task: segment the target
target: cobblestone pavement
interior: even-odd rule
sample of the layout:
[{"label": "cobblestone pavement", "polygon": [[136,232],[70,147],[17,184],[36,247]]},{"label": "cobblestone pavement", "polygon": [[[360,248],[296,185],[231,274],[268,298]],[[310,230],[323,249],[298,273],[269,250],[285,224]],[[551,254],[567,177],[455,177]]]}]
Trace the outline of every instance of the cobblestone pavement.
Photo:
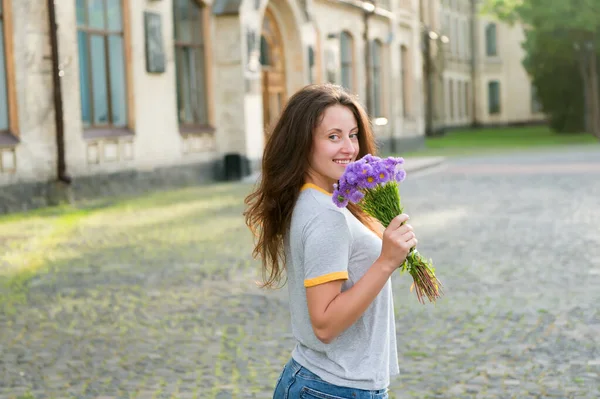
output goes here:
[{"label": "cobblestone pavement", "polygon": [[[274,383],[292,348],[286,290],[264,291],[254,285],[257,263],[250,258],[251,240],[241,218],[243,197],[251,187],[240,183],[175,191],[99,207],[76,215],[42,214],[0,223],[0,271],[38,265],[40,272],[27,282],[26,301],[0,313],[0,398],[270,398]],[[402,187],[403,202],[419,237],[420,252],[433,259],[447,294],[435,305],[420,305],[410,291],[410,276],[394,275],[401,376],[390,387],[391,398],[600,398],[600,154],[590,151],[509,155],[448,161],[435,171],[409,176]]]}]

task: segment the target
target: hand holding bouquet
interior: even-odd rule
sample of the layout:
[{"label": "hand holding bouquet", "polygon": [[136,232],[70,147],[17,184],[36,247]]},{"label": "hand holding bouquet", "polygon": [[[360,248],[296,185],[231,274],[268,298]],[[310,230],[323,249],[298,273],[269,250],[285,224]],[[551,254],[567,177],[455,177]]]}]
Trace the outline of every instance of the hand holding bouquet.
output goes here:
[{"label": "hand holding bouquet", "polygon": [[[401,158],[391,158],[383,159],[368,154],[362,158],[348,165],[333,194],[333,201],[339,207],[344,207],[350,202],[355,203],[368,215],[376,219],[386,228],[395,217],[403,213],[399,190],[399,184],[406,177],[406,173],[401,167],[405,161]],[[424,303],[425,295],[431,303],[442,295],[441,284],[435,275],[431,260],[423,258],[416,248],[412,248],[401,267],[401,271],[407,272],[412,276],[414,281],[413,286],[416,292],[419,302]]]}]

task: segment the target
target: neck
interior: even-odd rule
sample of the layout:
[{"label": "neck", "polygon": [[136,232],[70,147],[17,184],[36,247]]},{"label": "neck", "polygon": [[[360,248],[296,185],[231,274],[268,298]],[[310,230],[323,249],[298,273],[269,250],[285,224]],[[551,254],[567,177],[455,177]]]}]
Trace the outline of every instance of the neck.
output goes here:
[{"label": "neck", "polygon": [[322,177],[317,177],[310,174],[305,178],[304,184],[311,184],[316,186],[327,192],[327,193],[332,194],[334,189],[333,186],[334,182],[328,181],[330,180]]}]

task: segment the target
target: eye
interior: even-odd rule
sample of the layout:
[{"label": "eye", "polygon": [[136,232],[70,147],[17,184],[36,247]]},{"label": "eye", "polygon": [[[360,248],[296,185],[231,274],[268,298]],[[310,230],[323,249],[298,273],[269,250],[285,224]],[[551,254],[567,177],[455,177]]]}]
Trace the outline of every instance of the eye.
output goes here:
[{"label": "eye", "polygon": [[335,140],[339,138],[339,135],[335,134],[333,134],[327,137],[331,140]]},{"label": "eye", "polygon": [[351,139],[358,139],[358,132],[354,132],[356,133],[351,133],[350,136]]}]

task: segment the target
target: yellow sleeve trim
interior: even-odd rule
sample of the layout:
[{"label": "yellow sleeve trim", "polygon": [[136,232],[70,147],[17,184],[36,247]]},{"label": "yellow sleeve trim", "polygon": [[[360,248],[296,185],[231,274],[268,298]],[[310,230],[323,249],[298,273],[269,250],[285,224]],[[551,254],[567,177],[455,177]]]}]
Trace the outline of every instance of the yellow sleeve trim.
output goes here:
[{"label": "yellow sleeve trim", "polygon": [[332,193],[327,192],[326,190],[312,183],[306,183],[301,187],[301,191],[311,188],[321,192],[329,196],[332,196]]},{"label": "yellow sleeve trim", "polygon": [[304,285],[306,288],[326,283],[331,281],[340,280],[348,280],[348,272],[334,272],[328,274],[313,278],[304,280]]}]

